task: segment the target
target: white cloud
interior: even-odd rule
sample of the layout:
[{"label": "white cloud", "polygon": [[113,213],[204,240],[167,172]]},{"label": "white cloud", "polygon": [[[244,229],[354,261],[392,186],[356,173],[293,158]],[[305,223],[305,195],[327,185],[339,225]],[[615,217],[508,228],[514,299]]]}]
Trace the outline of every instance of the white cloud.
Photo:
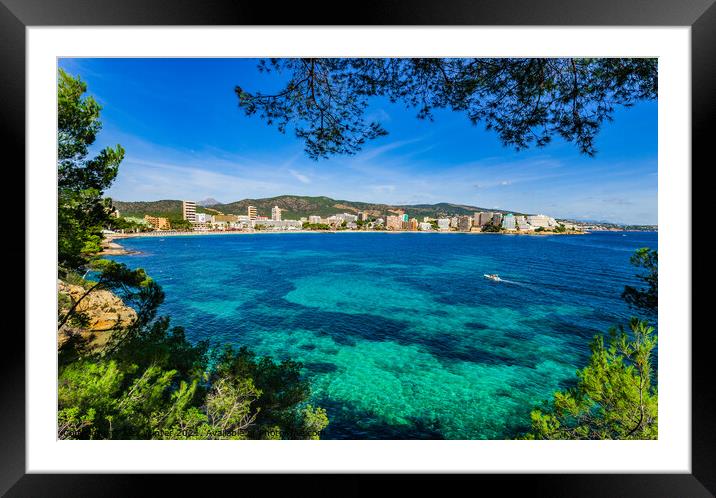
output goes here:
[{"label": "white cloud", "polygon": [[309,177],[305,175],[300,173],[297,171],[293,169],[289,169],[290,174],[300,181],[301,182],[305,184],[307,184],[311,183],[311,181]]}]

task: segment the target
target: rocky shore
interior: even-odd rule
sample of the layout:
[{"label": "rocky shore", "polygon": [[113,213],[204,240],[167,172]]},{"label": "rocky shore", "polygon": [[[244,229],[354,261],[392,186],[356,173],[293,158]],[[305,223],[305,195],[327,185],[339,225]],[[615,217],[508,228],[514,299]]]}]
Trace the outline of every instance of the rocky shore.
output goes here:
[{"label": "rocky shore", "polygon": [[136,251],[129,251],[119,244],[115,242],[114,243],[112,238],[105,238],[102,243],[102,250],[101,255],[109,255],[107,256],[115,255],[119,255],[136,254]]},{"label": "rocky shore", "polygon": [[76,316],[82,316],[87,320],[81,324],[67,322],[58,332],[58,347],[62,346],[70,337],[77,335],[88,341],[88,345],[92,350],[104,347],[114,330],[131,325],[137,318],[136,312],[113,293],[107,290],[94,290],[84,296],[88,289],[80,285],[73,285],[58,279],[59,316],[63,317],[74,303],[81,299],[76,309]]}]

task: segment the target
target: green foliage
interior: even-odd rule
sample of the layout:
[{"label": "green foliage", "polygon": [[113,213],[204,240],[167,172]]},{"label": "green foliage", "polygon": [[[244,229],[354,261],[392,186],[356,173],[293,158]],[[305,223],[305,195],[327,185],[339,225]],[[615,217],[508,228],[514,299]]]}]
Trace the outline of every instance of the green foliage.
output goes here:
[{"label": "green foliage", "polygon": [[302,224],[302,228],[306,230],[330,230],[333,228],[329,225],[327,224],[313,223],[305,222]]},{"label": "green foliage", "polygon": [[630,323],[630,335],[621,328],[610,330],[609,344],[605,346],[603,337],[597,335],[591,345],[592,355],[588,365],[578,373],[577,387],[555,393],[552,402],[541,409],[537,409],[531,412],[532,426],[525,439],[656,439],[658,435],[658,397],[656,387],[652,385],[651,355],[657,341],[652,328],[645,322],[633,318]]},{"label": "green foliage", "polygon": [[81,356],[73,361],[60,364],[58,407],[59,438],[64,439],[222,439],[270,438],[317,439],[329,421],[324,410],[303,405],[310,394],[309,384],[300,376],[300,364],[290,361],[276,363],[269,358],[258,358],[245,347],[236,352],[227,347],[221,350],[216,365],[209,370],[210,356],[207,343],[188,344],[181,328],[170,329],[168,319],[159,319],[151,325],[133,329],[129,337],[99,354]]},{"label": "green foliage", "polygon": [[[258,358],[246,347],[234,352],[229,346],[211,354],[208,342],[189,343],[182,328],[169,326],[169,318],[152,319],[162,299],[130,289],[128,293],[136,295],[138,309],[147,309],[146,317],[127,328],[115,332],[104,350],[92,352],[82,348],[82,342],[68,341],[60,356],[58,423],[60,427],[59,437],[77,439],[178,439],[317,438],[328,422],[324,411],[303,406],[310,395],[309,383],[300,376],[301,364],[291,361],[277,363],[266,357]],[[104,274],[132,275],[135,287],[151,288],[155,285],[142,271],[131,271],[116,263],[105,262]]]},{"label": "green foliage", "polygon": [[658,308],[658,251],[647,248],[639,248],[632,256],[630,260],[633,265],[639,268],[643,268],[645,271],[637,276],[647,287],[639,289],[626,285],[621,297],[631,306],[645,312],[650,315],[656,315]]},{"label": "green foliage", "polygon": [[320,439],[320,432],[328,425],[329,421],[325,409],[319,408],[315,408],[311,405],[307,405],[301,412],[301,433],[304,439],[316,440]]},{"label": "green foliage", "polygon": [[142,326],[154,318],[157,306],[163,302],[164,294],[160,287],[141,269],[131,270],[126,265],[109,260],[97,259],[88,264],[96,273],[98,279],[88,286],[84,294],[71,305],[67,311],[60,319],[58,323],[58,330],[72,319],[76,319],[80,316],[77,310],[79,304],[92,292],[98,290],[108,290],[116,292],[123,300],[127,304],[134,307],[138,317],[135,326]]},{"label": "green foliage", "polygon": [[101,230],[108,222],[111,207],[108,201],[102,199],[103,191],[110,186],[117,174],[118,167],[124,156],[124,150],[118,145],[114,148],[108,147],[102,150],[94,157],[88,157],[89,147],[94,144],[97,135],[101,128],[99,117],[101,107],[91,96],[84,96],[87,90],[85,83],[60,69],[58,80],[58,261],[60,266],[69,269],[76,269],[86,263],[88,256],[99,251],[102,238]]},{"label": "green foliage", "polygon": [[254,422],[260,410],[251,406],[253,402],[261,396],[262,392],[255,387],[252,378],[221,378],[214,382],[211,390],[206,399],[206,409],[208,418],[211,424],[219,429],[224,434],[244,435]]},{"label": "green foliage", "polygon": [[[656,387],[652,385],[651,355],[657,344],[657,338],[653,328],[645,321],[632,317],[628,334],[622,327],[610,329],[609,345],[605,346],[603,337],[596,336],[590,346],[592,354],[588,366],[577,372],[578,384],[570,390],[555,392],[552,402],[531,412],[532,428],[524,437],[528,439],[656,439],[658,435],[658,395]],[[642,247],[630,258],[633,265],[648,269],[646,274],[639,277],[648,284],[648,289],[628,291],[628,286],[622,295],[627,302],[647,311],[656,311],[658,300],[657,284],[658,278],[657,251]]]},{"label": "green foliage", "polygon": [[116,231],[124,230],[126,232],[140,232],[149,231],[150,227],[146,224],[136,223],[135,221],[122,217],[117,218],[115,217],[111,217],[108,219],[107,228]]},{"label": "green foliage", "polygon": [[562,233],[566,232],[566,228],[565,225],[564,225],[560,223],[552,230],[556,233]]},{"label": "green foliage", "polygon": [[[109,216],[113,211],[111,199],[102,199],[102,194],[115,177],[124,153],[121,147],[103,149],[95,158],[87,158],[88,151],[101,127],[99,120],[100,106],[90,97],[84,97],[86,84],[60,70],[58,86],[58,178],[59,261],[61,278],[84,289],[84,293],[76,300],[64,294],[58,296],[58,330],[69,326],[80,328],[87,325],[88,316],[78,312],[78,305],[96,290],[112,291],[137,312],[137,318],[130,326],[114,331],[102,350],[89,348],[89,339],[78,333],[71,333],[58,352],[58,438],[63,439],[242,439],[249,437],[316,437],[327,424],[324,410],[303,406],[310,393],[307,382],[300,377],[300,364],[288,361],[276,364],[268,358],[257,359],[245,348],[236,353],[222,349],[222,364],[209,371],[209,343],[191,344],[180,327],[171,328],[168,317],[156,318],[157,311],[164,299],[163,290],[141,269],[133,270],[118,262],[92,257],[100,248],[102,227],[136,228],[137,224]],[[91,279],[80,278],[79,269],[91,271]]]},{"label": "green foliage", "polygon": [[190,231],[194,228],[190,221],[182,219],[178,219],[176,220],[170,220],[171,227],[173,230],[186,231]]},{"label": "green foliage", "polygon": [[289,125],[293,126],[296,136],[303,141],[307,155],[313,159],[326,158],[335,154],[356,154],[367,141],[386,135],[387,131],[376,121],[367,122],[364,114],[370,97],[380,96],[416,109],[418,118],[433,120],[433,109],[445,109],[465,113],[472,124],[483,123],[488,130],[494,130],[504,144],[520,150],[533,145],[539,147],[547,145],[555,135],[576,144],[583,154],[595,154],[594,140],[603,122],[612,120],[616,105],[628,107],[638,100],[657,98],[657,59],[599,58],[490,58],[468,59],[431,58],[283,58],[260,61],[260,72],[278,72],[289,75],[285,86],[275,94],[251,93],[238,85],[234,90],[246,115],[258,115],[270,125],[275,124],[281,133],[285,133]]},{"label": "green foliage", "polygon": [[[122,217],[135,217],[142,218],[146,215],[157,217],[166,217],[173,223],[182,219],[182,200],[135,201],[122,201],[112,200],[113,207],[117,209]],[[208,210],[201,206],[196,205],[196,213],[208,213],[217,214],[212,211]]]},{"label": "green foliage", "polygon": [[496,233],[501,232],[501,228],[500,226],[493,223],[494,222],[490,222],[485,225],[481,227],[481,231],[484,232],[489,232]]},{"label": "green foliage", "polygon": [[260,410],[256,421],[257,427],[252,433],[256,437],[267,428],[278,426],[285,432],[284,436],[300,433],[300,422],[296,407],[307,401],[310,394],[310,385],[300,374],[301,364],[291,360],[287,360],[277,363],[268,357],[257,358],[253,352],[244,347],[235,352],[230,346],[222,350],[216,364],[212,379],[230,378],[245,379],[253,379],[254,384],[261,393],[254,405]]}]

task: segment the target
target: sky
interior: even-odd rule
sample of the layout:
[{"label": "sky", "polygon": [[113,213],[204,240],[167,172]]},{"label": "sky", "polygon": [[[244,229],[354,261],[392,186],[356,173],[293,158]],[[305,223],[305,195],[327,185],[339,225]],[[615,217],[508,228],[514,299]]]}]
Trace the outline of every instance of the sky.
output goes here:
[{"label": "sky", "polygon": [[107,195],[117,200],[130,201],[170,199],[199,200],[210,198],[226,203],[248,198],[272,197],[285,194],[323,196],[344,200],[394,204],[455,203],[494,209],[546,214],[560,218],[606,221],[631,224],[657,224],[657,102],[641,102],[628,109],[618,108],[611,123],[604,123],[596,141],[596,157],[581,155],[575,145],[557,138],[545,148],[519,151],[503,146],[496,133],[471,124],[464,113],[440,110],[432,122],[416,119],[417,110],[379,98],[372,98],[365,117],[380,122],[390,133],[370,142],[356,156],[337,156],[317,161],[309,159],[290,128],[285,135],[256,116],[247,117],[239,107],[234,88],[238,84],[248,91],[271,92],[281,85],[277,76],[257,72],[257,59],[136,59],[108,58],[100,59],[60,59],[58,66],[87,82],[88,91],[102,106],[102,128],[93,151],[120,143],[127,150],[118,175]]}]

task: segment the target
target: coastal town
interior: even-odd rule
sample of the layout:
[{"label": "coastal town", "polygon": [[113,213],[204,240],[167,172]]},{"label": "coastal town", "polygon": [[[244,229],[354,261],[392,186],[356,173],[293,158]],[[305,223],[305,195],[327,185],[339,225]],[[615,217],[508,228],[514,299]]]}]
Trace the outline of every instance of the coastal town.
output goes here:
[{"label": "coastal town", "polygon": [[113,231],[122,234],[156,232],[163,234],[176,233],[198,233],[315,231],[377,231],[400,232],[467,232],[472,233],[551,234],[584,233],[588,229],[601,229],[597,226],[557,220],[553,217],[542,214],[528,215],[487,211],[479,211],[471,215],[413,218],[399,208],[384,216],[378,216],[362,211],[355,213],[338,213],[327,216],[311,215],[297,219],[284,219],[282,208],[275,206],[271,209],[270,216],[262,215],[255,206],[248,205],[245,214],[197,212],[197,202],[184,200],[182,204],[182,223],[173,223],[169,218],[149,215],[142,217],[122,217],[118,210],[114,210],[113,217],[122,219],[125,223]]}]

